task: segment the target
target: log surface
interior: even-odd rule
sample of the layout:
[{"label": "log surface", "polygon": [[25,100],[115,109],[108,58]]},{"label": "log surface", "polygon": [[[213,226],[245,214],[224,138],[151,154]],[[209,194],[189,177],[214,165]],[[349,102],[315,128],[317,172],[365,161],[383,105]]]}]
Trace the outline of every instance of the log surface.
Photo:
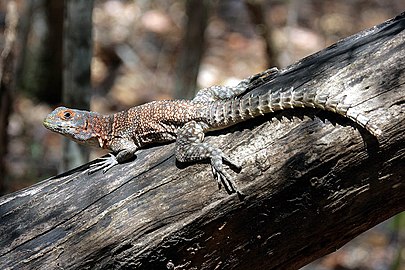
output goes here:
[{"label": "log surface", "polygon": [[269,87],[275,89],[315,87],[336,96],[347,95],[347,100],[372,120],[384,133],[377,139],[349,120],[331,113],[307,109],[295,109],[267,115],[208,136],[206,140],[222,149],[232,158],[243,164],[241,173],[230,172],[247,197],[241,202],[236,195],[228,196],[224,190],[218,190],[208,164],[201,163],[185,166],[176,162],[174,155],[174,143],[139,151],[137,160],[116,166],[105,174],[100,172],[88,176],[87,165],[44,181],[26,189],[0,198],[0,269],[296,269],[319,257],[336,250],[359,234],[405,209],[404,167],[405,145],[405,18],[403,14],[392,20],[348,38],[283,70],[278,78],[252,91],[268,91]]}]

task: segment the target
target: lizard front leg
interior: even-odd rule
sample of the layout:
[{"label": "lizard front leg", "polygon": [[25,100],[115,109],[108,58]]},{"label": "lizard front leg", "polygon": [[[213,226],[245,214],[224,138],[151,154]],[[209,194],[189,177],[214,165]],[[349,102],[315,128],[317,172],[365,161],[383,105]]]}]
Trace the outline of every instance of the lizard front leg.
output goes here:
[{"label": "lizard front leg", "polygon": [[100,161],[94,164],[90,165],[89,174],[93,173],[99,170],[103,170],[103,174],[104,173],[114,166],[120,163],[123,163],[129,160],[135,156],[135,152],[137,151],[137,147],[133,141],[128,140],[118,140],[113,142],[111,148],[116,155],[109,153],[109,157],[100,158]]},{"label": "lizard front leg", "polygon": [[194,121],[190,121],[177,131],[176,149],[175,152],[177,160],[181,162],[192,162],[206,159],[210,159],[212,170],[214,177],[217,181],[219,188],[223,185],[228,194],[237,193],[240,195],[243,194],[238,190],[237,186],[231,176],[224,170],[223,161],[227,162],[238,169],[242,168],[237,163],[233,161],[219,149],[207,143],[203,143],[204,137],[204,131],[203,124]]}]

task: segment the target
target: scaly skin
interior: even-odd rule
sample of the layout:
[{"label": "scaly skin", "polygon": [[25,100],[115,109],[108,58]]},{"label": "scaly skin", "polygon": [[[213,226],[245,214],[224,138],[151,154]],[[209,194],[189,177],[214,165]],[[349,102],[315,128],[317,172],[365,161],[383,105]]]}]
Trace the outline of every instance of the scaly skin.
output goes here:
[{"label": "scaly skin", "polygon": [[243,80],[235,87],[214,86],[200,90],[193,100],[175,100],[155,101],[111,115],[102,115],[98,113],[60,107],[56,109],[45,118],[44,123],[45,127],[53,131],[61,134],[79,143],[111,150],[114,154],[91,166],[90,173],[101,170],[105,172],[116,164],[125,162],[133,157],[138,149],[153,143],[176,141],[176,158],[182,162],[187,162],[210,159],[213,173],[220,188],[222,183],[229,194],[236,192],[241,194],[232,178],[223,168],[223,160],[237,168],[241,168],[237,163],[233,161],[219,149],[203,142],[205,133],[212,130],[222,129],[254,117],[279,110],[297,107],[319,108],[337,113],[352,120],[377,137],[382,132],[376,127],[370,124],[369,119],[344,103],[344,99],[339,100],[331,99],[326,95],[313,90],[307,90],[297,91],[293,89],[282,92],[268,92],[263,95],[242,97],[239,96],[261,83],[271,81],[277,74],[278,70],[274,68]]}]

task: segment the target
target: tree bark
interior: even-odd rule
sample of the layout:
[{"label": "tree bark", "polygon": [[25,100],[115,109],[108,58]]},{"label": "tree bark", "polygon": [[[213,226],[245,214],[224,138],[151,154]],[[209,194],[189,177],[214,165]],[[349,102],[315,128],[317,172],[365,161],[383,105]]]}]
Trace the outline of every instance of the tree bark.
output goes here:
[{"label": "tree bark", "polygon": [[141,150],[136,160],[115,167],[106,173],[88,174],[86,165],[0,199],[0,269],[278,269],[296,269],[338,248],[359,234],[405,209],[404,165],[405,125],[404,117],[405,111],[405,13],[392,20],[348,38],[283,70],[276,79],[253,90],[253,94],[267,89],[304,88],[315,87],[336,96],[347,95],[347,100],[383,130],[383,134],[377,139],[345,118],[318,110],[296,109],[263,116],[205,138],[244,165],[240,174],[232,173],[246,197],[242,202],[236,195],[228,196],[223,190],[218,191],[208,164],[196,164],[184,166],[175,161],[173,144]]}]

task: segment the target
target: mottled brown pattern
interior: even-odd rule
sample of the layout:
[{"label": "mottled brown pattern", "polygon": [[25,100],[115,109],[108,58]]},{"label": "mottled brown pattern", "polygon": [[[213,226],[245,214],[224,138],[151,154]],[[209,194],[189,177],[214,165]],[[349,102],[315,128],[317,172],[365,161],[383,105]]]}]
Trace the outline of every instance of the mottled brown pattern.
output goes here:
[{"label": "mottled brown pattern", "polygon": [[163,142],[173,140],[175,140],[177,130],[187,122],[192,120],[203,121],[205,116],[201,114],[201,107],[208,105],[198,102],[193,102],[189,100],[167,100],[165,101],[156,101],[132,108],[126,111],[120,112],[113,115],[114,118],[111,132],[115,137],[124,138],[135,141],[137,146],[140,147],[144,146],[150,143]]}]

